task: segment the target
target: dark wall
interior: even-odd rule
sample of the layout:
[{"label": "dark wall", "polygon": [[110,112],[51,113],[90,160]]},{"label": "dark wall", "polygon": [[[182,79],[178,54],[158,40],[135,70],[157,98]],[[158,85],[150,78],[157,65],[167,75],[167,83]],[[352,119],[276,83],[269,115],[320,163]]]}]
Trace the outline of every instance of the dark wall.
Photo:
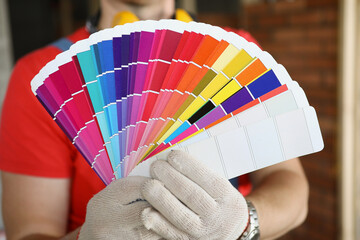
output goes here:
[{"label": "dark wall", "polygon": [[306,222],[300,227],[281,239],[300,239],[325,240],[337,239],[339,221],[336,214],[338,208],[337,193],[336,138],[337,114],[337,64],[338,0],[295,0],[293,1],[276,1],[276,3],[262,3],[245,8],[242,20],[245,26],[254,36],[266,51],[272,54],[277,61],[285,66],[292,78],[297,81],[304,90],[311,105],[316,109],[325,144],[324,150],[319,153],[302,157],[301,159],[310,183],[309,213]]},{"label": "dark wall", "polygon": [[47,44],[56,38],[56,25],[57,11],[56,9],[57,1],[41,0],[34,0],[30,1],[26,0],[12,0],[8,2],[11,30],[15,60],[32,50],[38,48]]},{"label": "dark wall", "polygon": [[[54,41],[63,35],[61,24],[61,0],[9,0],[8,2],[11,30],[15,60],[35,49],[42,47]],[[87,17],[88,7],[87,0],[75,0],[71,2],[71,7],[66,11],[70,11],[71,21],[74,23],[73,30],[77,27],[84,24]]]}]

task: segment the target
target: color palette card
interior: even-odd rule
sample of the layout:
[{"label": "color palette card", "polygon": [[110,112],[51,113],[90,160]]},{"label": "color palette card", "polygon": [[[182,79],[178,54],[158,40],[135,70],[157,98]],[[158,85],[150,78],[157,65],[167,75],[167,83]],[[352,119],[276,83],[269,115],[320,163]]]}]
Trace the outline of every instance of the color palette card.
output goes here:
[{"label": "color palette card", "polygon": [[285,160],[319,151],[323,148],[323,143],[316,116],[315,110],[311,107],[307,105],[307,101],[305,95],[299,86],[296,84],[289,89],[285,88],[279,89],[280,93],[274,96],[264,96],[263,101],[255,101],[241,109],[239,113],[234,113],[225,120],[218,124],[203,131],[197,135],[173,146],[169,149],[158,154],[139,164],[129,175],[149,176],[149,167],[152,162],[159,159],[165,159],[171,149],[180,149],[186,151],[195,157],[204,162],[212,169],[221,175],[229,179],[250,172],[278,163]]},{"label": "color palette card", "polygon": [[309,104],[303,91],[297,82],[293,81],[284,67],[276,62],[271,55],[236,34],[227,32],[221,28],[198,22],[185,23],[175,20],[151,20],[126,24],[94,33],[87,39],[79,41],[46,65],[32,80],[31,85],[34,94],[105,184],[128,175],[147,175],[150,162],[165,157],[170,149],[178,148],[187,151],[205,162],[224,176],[230,178],[295,157],[319,151],[324,147],[315,111]]}]

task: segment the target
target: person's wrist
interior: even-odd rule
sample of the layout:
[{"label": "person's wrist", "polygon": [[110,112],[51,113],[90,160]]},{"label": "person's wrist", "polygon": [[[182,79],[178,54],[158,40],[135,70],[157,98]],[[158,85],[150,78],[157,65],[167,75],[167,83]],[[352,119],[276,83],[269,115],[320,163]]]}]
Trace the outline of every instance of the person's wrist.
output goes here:
[{"label": "person's wrist", "polygon": [[249,213],[249,219],[248,224],[245,230],[240,237],[239,240],[259,240],[260,238],[260,233],[259,224],[258,215],[254,206],[251,201],[247,200],[248,209]]}]

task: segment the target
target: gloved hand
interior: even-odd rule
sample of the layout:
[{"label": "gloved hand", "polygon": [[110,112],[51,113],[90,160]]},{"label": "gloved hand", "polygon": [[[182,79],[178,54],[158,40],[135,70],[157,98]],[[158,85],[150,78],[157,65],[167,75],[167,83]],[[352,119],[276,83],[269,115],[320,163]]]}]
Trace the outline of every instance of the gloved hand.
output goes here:
[{"label": "gloved hand", "polygon": [[150,206],[144,199],[140,192],[141,186],[150,178],[140,177],[127,177],[113,182],[93,197],[89,202],[87,206],[86,220],[81,228],[78,240],[83,240],[100,239],[104,240],[125,239],[135,239],[154,240],[161,239],[160,236],[144,227],[141,221],[141,212],[146,208]]},{"label": "gloved hand", "polygon": [[147,229],[152,230],[166,239],[237,239],[242,234],[246,227],[248,222],[248,211],[247,204],[243,196],[231,185],[229,181],[216,174],[210,170],[202,163],[194,159],[184,152],[180,151],[172,151],[168,157],[168,161],[157,161],[152,164],[150,172],[153,179],[147,181],[142,189],[143,196],[153,206],[144,210],[142,214],[142,219],[144,224]]}]

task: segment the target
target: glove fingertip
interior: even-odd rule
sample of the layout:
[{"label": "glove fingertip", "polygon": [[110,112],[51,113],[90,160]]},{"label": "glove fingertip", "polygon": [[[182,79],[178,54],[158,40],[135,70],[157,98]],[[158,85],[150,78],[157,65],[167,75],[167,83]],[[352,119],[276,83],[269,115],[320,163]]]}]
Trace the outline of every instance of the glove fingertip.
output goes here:
[{"label": "glove fingertip", "polygon": [[156,194],[158,189],[165,184],[160,181],[155,179],[151,179],[147,181],[142,185],[141,192],[143,196],[144,196],[146,200],[148,200],[155,194]]},{"label": "glove fingertip", "polygon": [[150,169],[150,174],[152,178],[158,179],[158,175],[157,172],[158,170],[163,168],[164,163],[168,164],[165,162],[167,161],[162,160],[159,160],[155,161],[151,164]]},{"label": "glove fingertip", "polygon": [[169,154],[168,155],[167,159],[169,160],[173,160],[175,157],[175,159],[178,158],[182,158],[186,157],[184,158],[188,157],[188,154],[186,152],[179,150],[171,150]]},{"label": "glove fingertip", "polygon": [[182,166],[183,165],[179,163],[182,161],[184,161],[184,159],[188,159],[190,157],[186,152],[178,150],[172,150],[169,154],[167,158],[168,162],[174,167],[179,170],[181,170]]},{"label": "glove fingertip", "polygon": [[151,230],[153,226],[153,221],[152,214],[151,214],[153,211],[151,207],[147,207],[149,208],[146,208],[142,211],[141,216],[141,220],[144,226],[147,230]]}]

